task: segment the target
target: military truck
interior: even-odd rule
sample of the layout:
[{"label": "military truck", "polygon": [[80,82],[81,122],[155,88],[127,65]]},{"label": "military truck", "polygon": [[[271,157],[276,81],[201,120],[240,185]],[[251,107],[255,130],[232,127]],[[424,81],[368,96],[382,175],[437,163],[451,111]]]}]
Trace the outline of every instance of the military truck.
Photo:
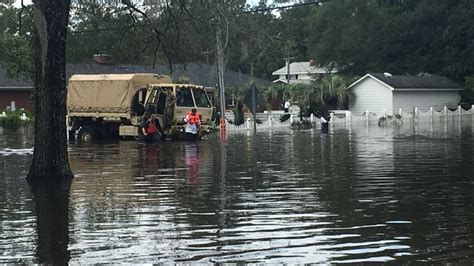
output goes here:
[{"label": "military truck", "polygon": [[[194,106],[200,114],[202,123],[200,130],[204,134],[213,130],[211,118],[213,108],[204,87],[190,84],[173,84],[171,78],[164,75],[144,73],[134,73],[132,74],[110,74],[72,75],[68,82],[67,101],[67,115],[69,138],[87,142],[97,139],[105,139],[121,137],[126,138],[136,138],[141,135],[140,124],[145,120],[147,116],[153,113],[157,114],[161,126],[165,128],[167,138],[172,139],[180,139],[184,134],[182,119]],[[167,94],[165,90],[170,90],[174,96],[174,103],[171,108],[165,106]]]},{"label": "military truck", "polygon": [[[145,108],[148,113],[153,113],[157,114],[158,119],[168,137],[173,140],[180,139],[185,139],[184,124],[183,119],[192,108],[196,108],[200,118],[201,124],[199,129],[200,133],[199,136],[201,137],[214,131],[215,129],[215,122],[213,116],[213,112],[214,108],[209,96],[206,91],[205,87],[191,84],[183,84],[163,83],[161,84],[152,84],[149,86],[151,92],[145,103]],[[167,99],[168,96],[166,91],[171,91],[175,98],[172,108],[166,107]],[[169,114],[170,122],[166,121],[167,112]]]}]

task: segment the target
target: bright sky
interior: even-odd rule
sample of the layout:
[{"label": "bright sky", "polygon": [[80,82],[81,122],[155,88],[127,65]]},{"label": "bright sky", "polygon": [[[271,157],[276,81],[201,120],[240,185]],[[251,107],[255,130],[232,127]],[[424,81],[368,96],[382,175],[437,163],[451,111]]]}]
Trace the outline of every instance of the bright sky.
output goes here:
[{"label": "bright sky", "polygon": [[[21,7],[21,0],[15,0],[14,5],[16,7]],[[23,1],[24,5],[28,5],[32,3],[32,1],[30,0],[25,0]]]},{"label": "bright sky", "polygon": [[[247,0],[247,3],[250,5],[254,5],[259,4],[257,3],[261,0]],[[21,6],[21,0],[15,0],[14,6],[19,7]],[[31,4],[32,2],[32,0],[23,0],[25,5]],[[271,0],[267,0],[267,2],[274,2]]]}]

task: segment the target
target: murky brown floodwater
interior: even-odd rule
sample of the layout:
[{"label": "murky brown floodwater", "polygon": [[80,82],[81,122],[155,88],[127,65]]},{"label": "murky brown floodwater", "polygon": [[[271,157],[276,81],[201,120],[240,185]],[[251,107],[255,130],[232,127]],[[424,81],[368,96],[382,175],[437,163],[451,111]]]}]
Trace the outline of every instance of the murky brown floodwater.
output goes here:
[{"label": "murky brown floodwater", "polygon": [[133,141],[92,144],[70,144],[70,163],[76,175],[67,194],[68,183],[54,187],[30,187],[25,180],[31,157],[32,138],[30,132],[0,133],[0,263],[56,262],[61,263],[142,263],[185,262],[222,263],[238,262],[255,263],[293,263],[416,262],[474,262],[474,186],[473,133],[472,120],[461,125],[456,122],[437,125],[424,124],[413,127],[407,124],[400,129],[371,127],[347,129],[333,129],[326,135],[316,130],[304,131],[278,131],[259,133],[257,137],[258,149],[252,150],[252,138],[245,135],[230,135],[225,146],[213,138],[194,144],[182,142],[169,142],[146,146]]}]

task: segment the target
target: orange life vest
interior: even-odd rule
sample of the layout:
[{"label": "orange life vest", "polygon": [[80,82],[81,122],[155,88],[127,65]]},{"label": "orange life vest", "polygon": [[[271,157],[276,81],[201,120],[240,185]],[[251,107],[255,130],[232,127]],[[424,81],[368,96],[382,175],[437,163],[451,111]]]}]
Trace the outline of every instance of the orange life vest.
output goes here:
[{"label": "orange life vest", "polygon": [[188,123],[192,124],[196,124],[200,122],[199,118],[199,114],[197,112],[193,114],[192,112],[188,112],[187,117]]},{"label": "orange life vest", "polygon": [[154,134],[156,133],[156,129],[155,122],[154,120],[150,121],[149,121],[148,125],[145,129],[145,132],[148,134]]}]

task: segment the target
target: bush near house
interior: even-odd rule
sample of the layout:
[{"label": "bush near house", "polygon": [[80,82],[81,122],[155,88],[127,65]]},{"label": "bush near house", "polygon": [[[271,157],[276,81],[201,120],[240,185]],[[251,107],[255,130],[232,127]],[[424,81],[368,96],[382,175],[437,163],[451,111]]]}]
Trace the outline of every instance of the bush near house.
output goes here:
[{"label": "bush near house", "polygon": [[[30,125],[33,121],[32,114],[26,111],[20,110],[13,111],[0,109],[0,126],[7,129],[16,130],[21,127]],[[26,116],[26,119],[21,118]]]}]

